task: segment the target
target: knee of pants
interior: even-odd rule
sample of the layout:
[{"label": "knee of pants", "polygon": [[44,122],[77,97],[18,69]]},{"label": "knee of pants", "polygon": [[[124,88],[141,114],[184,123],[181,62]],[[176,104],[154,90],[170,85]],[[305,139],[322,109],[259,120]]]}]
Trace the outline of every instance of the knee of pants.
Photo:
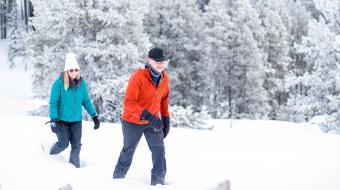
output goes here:
[{"label": "knee of pants", "polygon": [[82,145],[81,143],[77,144],[79,143],[75,144],[72,144],[71,142],[71,148],[74,149],[80,149]]},{"label": "knee of pants", "polygon": [[165,155],[165,149],[164,145],[160,146],[150,146],[150,149],[152,153],[155,153],[159,155]]},{"label": "knee of pants", "polygon": [[59,142],[58,144],[59,148],[64,149],[65,149],[69,146],[69,142]]}]

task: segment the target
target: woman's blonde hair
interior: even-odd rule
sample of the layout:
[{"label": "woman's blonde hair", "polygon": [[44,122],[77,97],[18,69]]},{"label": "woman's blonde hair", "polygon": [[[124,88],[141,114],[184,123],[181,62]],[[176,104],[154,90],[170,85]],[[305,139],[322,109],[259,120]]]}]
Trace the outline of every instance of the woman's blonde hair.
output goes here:
[{"label": "woman's blonde hair", "polygon": [[[69,87],[69,77],[70,79],[68,72],[69,71],[64,71],[63,76],[64,88],[66,91]],[[79,70],[76,78],[76,80],[79,80],[80,79],[80,75]]]}]

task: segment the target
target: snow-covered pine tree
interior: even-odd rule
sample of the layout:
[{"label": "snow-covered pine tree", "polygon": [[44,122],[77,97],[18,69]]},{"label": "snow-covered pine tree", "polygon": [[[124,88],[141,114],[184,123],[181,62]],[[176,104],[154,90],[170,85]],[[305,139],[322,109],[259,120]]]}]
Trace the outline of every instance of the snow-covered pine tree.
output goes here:
[{"label": "snow-covered pine tree", "polygon": [[[49,1],[39,0],[33,0],[34,12],[35,15],[30,23],[31,29],[26,35],[26,63],[33,64],[35,71],[33,75],[33,91],[36,97],[49,101],[50,89],[53,82],[60,74],[63,70],[66,52],[71,51],[74,46],[74,40],[80,36],[79,27],[77,21],[81,13],[77,8],[75,2],[64,0]],[[44,109],[39,110],[40,114],[47,115],[48,109]],[[86,72],[81,65],[81,72]]]},{"label": "snow-covered pine tree", "polygon": [[[306,62],[304,59],[304,54],[296,51],[294,44],[300,44],[302,40],[302,37],[307,35],[308,29],[308,21],[311,17],[311,13],[306,7],[306,5],[310,7],[309,1],[288,1],[289,15],[295,19],[291,19],[291,25],[290,36],[291,36],[289,48],[291,61],[288,67],[288,72],[286,77],[286,84],[285,84],[287,91],[288,89],[287,99],[285,99],[284,105],[280,106],[279,113],[279,119],[284,120],[291,120],[292,115],[297,118],[303,118],[303,116],[297,116],[297,113],[290,113],[292,104],[298,104],[301,102],[293,102],[291,98],[300,96],[305,94],[305,87],[301,83],[293,85],[295,86],[290,86],[287,81],[291,81],[291,77],[292,78],[303,75],[307,71]],[[289,97],[290,99],[289,104],[287,103]],[[299,98],[295,99],[298,100]]]},{"label": "snow-covered pine tree", "polygon": [[206,84],[210,82],[205,72],[208,66],[202,62],[203,51],[202,42],[202,35],[201,31],[203,27],[203,22],[201,19],[201,13],[195,0],[181,1],[182,0],[168,1],[163,1],[151,0],[148,14],[145,20],[145,29],[150,36],[150,40],[154,46],[159,46],[165,49],[170,59],[170,63],[168,69],[170,80],[170,85],[171,91],[170,95],[171,109],[171,120],[172,126],[202,129],[207,127],[206,123],[210,116],[204,106],[207,95],[209,92],[206,88]]},{"label": "snow-covered pine tree", "polygon": [[179,106],[175,105],[170,107],[171,117],[171,126],[174,127],[180,127],[196,129],[202,129],[209,130],[213,128],[213,126],[208,123],[208,121],[211,117],[206,107],[204,106],[203,106],[201,111],[199,112],[195,112],[190,105],[186,108]]},{"label": "snow-covered pine tree", "polygon": [[235,30],[235,25],[232,23],[231,18],[227,13],[227,7],[225,2],[220,0],[211,0],[205,8],[205,11],[203,16],[205,28],[202,30],[205,53],[204,54],[203,63],[207,65],[205,70],[206,74],[209,78],[205,90],[207,92],[207,96],[205,103],[214,117],[223,117],[227,118],[232,116],[233,111],[231,106],[232,102],[231,90],[234,85],[231,81],[227,80],[230,75],[231,69],[230,65],[232,58],[231,42],[232,34]]},{"label": "snow-covered pine tree", "polygon": [[[340,104],[340,96],[338,93],[338,95],[332,98],[331,101],[335,104],[336,110],[328,116],[326,118],[326,122],[321,125],[321,128],[326,132],[334,132],[338,134],[340,134],[340,108],[339,110]],[[335,37],[335,45],[336,59],[340,64],[340,34]],[[340,77],[338,74],[337,77],[335,80],[339,82],[337,83],[340,84]]]},{"label": "snow-covered pine tree", "polygon": [[323,18],[330,29],[332,31],[338,34],[340,33],[340,2],[337,0],[313,0],[315,6],[318,11],[318,16]]},{"label": "snow-covered pine tree", "polygon": [[287,6],[286,7],[287,1],[261,0],[262,1],[257,1],[255,6],[257,7],[265,32],[264,40],[262,46],[265,53],[266,75],[264,83],[264,86],[269,96],[269,102],[271,109],[269,113],[269,117],[273,119],[277,118],[280,107],[284,102],[285,90],[285,77],[288,72],[288,67],[290,60],[289,53],[290,39],[290,31],[288,15]]},{"label": "snow-covered pine tree", "polygon": [[96,3],[86,7],[86,11],[87,19],[81,21],[84,25],[83,31],[89,36],[85,41],[79,41],[76,45],[77,52],[81,52],[81,58],[89,71],[86,76],[92,83],[88,85],[95,100],[95,103],[100,111],[100,115],[107,120],[112,121],[118,121],[122,113],[123,105],[123,99],[128,79],[135,68],[141,66],[145,61],[147,52],[150,45],[147,37],[144,31],[143,21],[144,15],[147,10],[147,1],[139,1],[127,0],[111,1],[101,0]]},{"label": "snow-covered pine tree", "polygon": [[[335,35],[333,44],[334,45],[328,48],[334,51],[328,56],[335,57],[335,65],[337,66],[337,70],[332,72],[334,77],[336,77],[331,81],[334,84],[332,85],[334,92],[329,95],[328,96],[330,103],[334,109],[328,115],[326,119],[327,122],[322,126],[321,126],[324,131],[329,132],[335,132],[340,134],[340,109],[339,111],[340,103],[340,77],[338,73],[340,72],[340,20],[339,22],[340,16],[340,2],[333,0],[327,2],[320,0],[314,0],[315,6],[320,12],[320,16],[325,20],[325,22],[332,34],[336,34]],[[336,76],[333,72],[337,72]]]},{"label": "snow-covered pine tree", "polygon": [[340,32],[340,28],[338,24],[338,19],[340,16],[339,5],[337,1],[326,1],[317,0],[315,4],[316,8],[321,11],[320,16],[318,20],[314,19],[310,20],[309,25],[308,35],[303,38],[301,44],[296,44],[297,51],[304,54],[308,70],[300,77],[291,80],[290,87],[300,83],[307,89],[304,95],[292,96],[288,103],[292,106],[292,113],[296,113],[297,116],[303,116],[303,118],[298,118],[294,117],[293,119],[298,121],[307,120],[316,115],[332,114],[338,110],[338,98],[340,90],[339,71],[339,61],[337,57],[337,46],[336,37]]},{"label": "snow-covered pine tree", "polygon": [[[81,68],[80,72],[87,82],[92,99],[103,120],[117,121],[121,112],[124,89],[127,82],[128,77],[133,69],[143,62],[149,43],[147,38],[143,31],[143,26],[142,22],[147,5],[145,1],[122,0],[114,1],[99,0],[77,1],[58,0],[50,2],[42,0],[34,0],[35,14],[31,23],[35,30],[29,32],[27,38],[29,49],[28,53],[30,62],[34,64],[35,70],[33,85],[37,97],[48,100],[50,89],[52,83],[63,69],[66,52],[73,52],[77,54],[79,63]],[[45,114],[48,109],[44,109]]]},{"label": "snow-covered pine tree", "polygon": [[145,29],[150,37],[150,41],[156,46],[160,46],[166,50],[170,58],[169,70],[171,93],[171,105],[181,105],[185,107],[191,105],[195,111],[199,111],[205,99],[205,94],[210,93],[205,91],[204,83],[210,78],[205,73],[205,69],[209,66],[202,62],[202,39],[201,32],[202,26],[201,13],[195,0],[181,1],[183,0],[166,1],[150,0],[149,12],[145,20]]},{"label": "snow-covered pine tree", "polygon": [[206,9],[205,8],[207,4],[208,4],[210,0],[198,0],[196,1],[201,11],[205,12]]},{"label": "snow-covered pine tree", "polygon": [[302,39],[303,36],[307,35],[308,29],[308,21],[311,17],[311,13],[307,10],[306,5],[300,1],[295,1],[293,2],[289,1],[289,15],[295,19],[291,19],[291,31],[290,31],[292,38],[291,36],[290,49],[291,63],[289,66],[289,70],[294,70],[294,73],[299,73],[299,74],[303,73],[302,70],[304,70],[304,66],[305,64],[302,55],[296,52],[294,47],[294,43],[300,43]]},{"label": "snow-covered pine tree", "polygon": [[23,33],[23,27],[18,14],[18,6],[16,1],[11,1],[12,5],[11,6],[12,8],[8,16],[8,20],[9,40],[9,45],[8,56],[9,64],[11,68],[15,67],[17,58],[24,55],[24,45],[22,31]]},{"label": "snow-covered pine tree", "polygon": [[204,32],[206,34],[206,49],[208,52],[204,54],[212,56],[205,56],[205,63],[212,64],[208,66],[214,68],[213,81],[215,83],[213,88],[214,93],[211,100],[214,105],[211,105],[215,110],[214,116],[225,118],[261,118],[266,117],[269,109],[267,93],[263,87],[264,82],[265,70],[263,59],[264,55],[260,48],[260,42],[262,38],[263,30],[257,13],[248,0],[236,1],[211,0],[207,7],[205,14],[207,26]]}]

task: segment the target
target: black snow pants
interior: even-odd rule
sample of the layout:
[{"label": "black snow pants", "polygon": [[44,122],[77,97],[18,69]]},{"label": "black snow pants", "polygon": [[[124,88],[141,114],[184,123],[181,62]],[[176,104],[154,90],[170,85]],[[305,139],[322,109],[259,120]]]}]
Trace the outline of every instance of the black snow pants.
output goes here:
[{"label": "black snow pants", "polygon": [[151,171],[151,185],[161,184],[164,185],[164,180],[166,172],[166,167],[165,150],[163,138],[163,130],[154,130],[153,126],[136,124],[124,121],[122,121],[122,129],[123,133],[124,143],[123,147],[113,173],[113,178],[124,178],[129,169],[132,162],[133,156],[137,146],[143,134],[144,134],[150,150],[152,154],[152,159],[153,167]]},{"label": "black snow pants", "polygon": [[55,130],[58,140],[53,146],[50,151],[50,154],[53,155],[58,154],[64,150],[69,146],[69,142],[71,145],[71,150],[69,159],[69,163],[73,164],[76,168],[80,168],[80,158],[79,158],[81,147],[82,126],[82,122],[81,121],[77,122],[71,122],[59,121],[57,125],[57,129]]}]

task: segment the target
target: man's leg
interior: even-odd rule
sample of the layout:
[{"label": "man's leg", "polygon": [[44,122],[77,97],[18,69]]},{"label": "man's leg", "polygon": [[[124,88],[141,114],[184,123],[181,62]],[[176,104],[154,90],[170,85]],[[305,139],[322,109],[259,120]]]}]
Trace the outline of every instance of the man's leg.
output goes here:
[{"label": "man's leg", "polygon": [[161,184],[164,185],[166,170],[165,148],[164,146],[163,135],[164,137],[162,130],[155,131],[152,127],[153,126],[149,126],[144,130],[144,134],[148,144],[149,148],[152,153],[152,159],[153,167],[151,171],[151,185]]},{"label": "man's leg", "polygon": [[76,168],[80,168],[80,158],[79,158],[81,147],[82,127],[82,123],[81,121],[79,122],[75,122],[71,124],[70,129],[70,136],[71,150],[70,154],[69,163],[72,163]]},{"label": "man's leg", "polygon": [[56,132],[56,133],[58,140],[53,146],[50,151],[50,154],[53,155],[58,154],[67,148],[69,144],[69,126],[67,126],[67,124],[62,121],[61,121],[59,122],[58,123],[58,128]]},{"label": "man's leg", "polygon": [[122,129],[123,133],[124,145],[120,153],[120,155],[114,170],[113,177],[114,179],[119,178],[124,178],[132,162],[133,156],[137,146],[143,133],[143,125],[134,124],[129,122],[123,121],[122,122]]}]

